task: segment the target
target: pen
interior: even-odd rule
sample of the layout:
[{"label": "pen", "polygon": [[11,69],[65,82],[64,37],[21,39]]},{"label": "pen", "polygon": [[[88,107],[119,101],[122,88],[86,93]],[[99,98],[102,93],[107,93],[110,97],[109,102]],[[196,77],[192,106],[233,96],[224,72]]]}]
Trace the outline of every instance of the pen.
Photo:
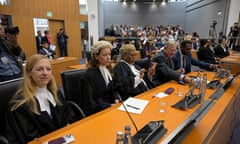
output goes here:
[{"label": "pen", "polygon": [[125,105],[127,106],[134,109],[139,110],[140,110],[140,108],[127,104]]}]

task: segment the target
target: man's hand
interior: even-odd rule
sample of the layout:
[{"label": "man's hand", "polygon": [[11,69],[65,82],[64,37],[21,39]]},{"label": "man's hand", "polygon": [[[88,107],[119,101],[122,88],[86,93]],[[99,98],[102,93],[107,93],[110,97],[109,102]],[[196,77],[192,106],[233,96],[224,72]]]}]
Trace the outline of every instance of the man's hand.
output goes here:
[{"label": "man's hand", "polygon": [[220,68],[220,66],[215,64],[211,64],[210,67],[211,69],[216,70],[218,68]]},{"label": "man's hand", "polygon": [[183,68],[181,68],[176,71],[183,74],[185,73],[185,69]]}]

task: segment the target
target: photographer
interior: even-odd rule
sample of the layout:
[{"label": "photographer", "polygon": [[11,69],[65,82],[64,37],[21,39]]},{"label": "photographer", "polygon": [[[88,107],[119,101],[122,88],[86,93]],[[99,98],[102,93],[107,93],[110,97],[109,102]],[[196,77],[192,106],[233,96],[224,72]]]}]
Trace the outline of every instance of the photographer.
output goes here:
[{"label": "photographer", "polygon": [[234,49],[232,50],[236,50],[236,41],[239,31],[238,24],[236,21],[234,24],[230,29],[229,35],[228,36],[230,37],[229,46],[227,47]]},{"label": "photographer", "polygon": [[24,52],[21,48],[18,43],[17,36],[19,33],[19,28],[17,27],[9,27],[5,28],[6,39],[7,38],[14,46],[14,50],[12,51],[13,53],[16,57],[19,62],[22,63],[26,60],[26,57]]},{"label": "photographer", "polygon": [[[3,26],[1,24],[0,26],[0,82],[9,80],[17,78],[22,76],[22,64],[17,60],[17,56],[19,55],[21,51],[20,47],[13,42],[11,38],[14,38],[9,36],[12,34],[7,30],[5,35],[5,30]],[[16,39],[15,37],[15,41],[16,43]]]},{"label": "photographer", "polygon": [[66,34],[64,29],[62,28],[60,28],[59,33],[57,35],[58,44],[60,49],[60,55],[61,57],[66,56],[68,56],[67,47],[67,39],[69,38]]}]

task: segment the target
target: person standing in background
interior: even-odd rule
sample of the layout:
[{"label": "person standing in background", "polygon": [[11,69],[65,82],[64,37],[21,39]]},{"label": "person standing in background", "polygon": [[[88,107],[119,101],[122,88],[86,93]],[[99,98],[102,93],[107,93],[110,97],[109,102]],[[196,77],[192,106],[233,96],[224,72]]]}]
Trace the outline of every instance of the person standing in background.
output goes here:
[{"label": "person standing in background", "polygon": [[45,30],[44,33],[44,40],[47,40],[49,44],[52,44],[53,43],[51,37],[49,33],[49,30]]},{"label": "person standing in background", "polygon": [[6,34],[5,33],[4,27],[0,24],[0,82],[9,80],[21,77],[22,75],[22,65],[17,59],[21,51],[20,47],[15,45],[8,39]]},{"label": "person standing in background", "polygon": [[38,53],[41,47],[42,42],[46,39],[42,36],[42,32],[41,31],[37,31],[36,41],[37,49],[37,53]]},{"label": "person standing in background", "polygon": [[239,31],[238,24],[236,21],[234,24],[230,29],[229,35],[228,36],[230,37],[229,46],[227,47],[232,48],[232,50],[236,50],[236,41]]},{"label": "person standing in background", "polygon": [[9,27],[5,28],[5,32],[7,40],[8,40],[12,43],[14,47],[16,47],[18,48],[14,50],[13,53],[16,57],[17,59],[20,63],[24,63],[25,59],[26,61],[26,56],[24,51],[23,50],[20,46],[18,42],[18,40],[17,36],[19,33],[19,29],[16,25],[16,27]]},{"label": "person standing in background", "polygon": [[60,49],[60,55],[61,57],[66,56],[68,56],[67,47],[67,39],[69,38],[66,34],[64,29],[62,28],[60,28],[59,33],[57,35],[58,44]]}]

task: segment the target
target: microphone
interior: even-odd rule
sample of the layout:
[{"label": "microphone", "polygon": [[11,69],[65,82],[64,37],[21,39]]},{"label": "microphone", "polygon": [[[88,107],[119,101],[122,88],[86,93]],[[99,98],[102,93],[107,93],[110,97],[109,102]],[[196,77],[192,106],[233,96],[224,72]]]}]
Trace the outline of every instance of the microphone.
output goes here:
[{"label": "microphone", "polygon": [[[164,122],[163,120],[157,121],[151,121],[142,128],[139,131],[136,124],[126,107],[127,105],[124,104],[122,99],[121,95],[117,94],[117,96],[121,105],[122,105],[132,123],[133,124],[136,131],[136,133],[132,138],[132,144],[142,144],[157,143],[157,142],[167,131],[163,124]],[[118,92],[121,92],[121,94],[124,94],[122,90],[121,88],[121,84],[117,84],[115,88],[118,88]],[[124,96],[126,95],[122,95]]]},{"label": "microphone", "polygon": [[224,90],[227,90],[231,85],[233,81],[240,73],[240,72],[237,72],[236,74],[228,78],[228,79],[225,83],[223,87]]},{"label": "microphone", "polygon": [[117,95],[117,96],[119,99],[120,104],[122,105],[128,116],[132,124],[133,124],[136,131],[137,132],[138,132],[138,128],[137,128],[136,124],[133,119],[126,107],[122,100],[121,96],[118,94]]}]

